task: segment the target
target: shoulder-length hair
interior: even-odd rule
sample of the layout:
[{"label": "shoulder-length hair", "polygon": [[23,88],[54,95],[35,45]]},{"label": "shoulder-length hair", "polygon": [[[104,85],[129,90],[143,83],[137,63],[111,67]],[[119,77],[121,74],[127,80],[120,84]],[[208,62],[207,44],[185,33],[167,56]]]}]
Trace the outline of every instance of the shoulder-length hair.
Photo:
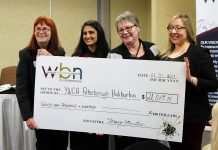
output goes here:
[{"label": "shoulder-length hair", "polygon": [[218,102],[213,106],[212,113],[212,124],[211,139],[211,150],[217,150],[218,148]]},{"label": "shoulder-length hair", "polygon": [[95,55],[95,57],[101,58],[105,58],[107,55],[109,51],[109,47],[106,39],[104,31],[102,27],[99,22],[98,22],[94,20],[88,20],[90,21],[86,21],[83,25],[81,29],[81,33],[79,42],[76,48],[75,47],[75,52],[71,55],[74,56],[81,56],[79,55],[88,49],[88,47],[84,41],[83,38],[83,31],[85,27],[86,26],[90,26],[96,30],[97,31],[97,35],[98,39],[96,45],[96,49],[94,53]]},{"label": "shoulder-length hair", "polygon": [[[194,33],[191,22],[188,16],[189,15],[185,15],[179,14],[181,15],[176,15],[173,17],[172,18],[169,23],[167,27],[168,29],[171,26],[172,22],[178,19],[182,19],[181,20],[186,30],[187,34],[187,40],[191,43],[195,43]],[[167,50],[160,54],[162,56],[160,57],[165,57],[170,54],[172,53],[172,52],[175,48],[175,44],[171,42],[173,41],[170,40],[170,38],[169,36],[168,42],[168,46]]]},{"label": "shoulder-length hair", "polygon": [[34,23],[32,36],[31,39],[31,40],[28,46],[27,45],[27,49],[32,51],[37,52],[37,48],[38,49],[40,48],[37,42],[35,35],[35,28],[38,24],[42,24],[44,23],[51,28],[51,38],[46,49],[47,51],[53,55],[58,55],[58,49],[60,46],[60,45],[57,32],[56,26],[54,22],[51,18],[44,16],[39,16]]}]

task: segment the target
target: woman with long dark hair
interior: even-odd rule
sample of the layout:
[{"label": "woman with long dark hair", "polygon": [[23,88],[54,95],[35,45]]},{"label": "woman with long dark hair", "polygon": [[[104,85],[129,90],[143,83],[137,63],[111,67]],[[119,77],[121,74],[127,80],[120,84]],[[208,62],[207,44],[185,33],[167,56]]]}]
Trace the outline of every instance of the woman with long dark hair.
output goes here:
[{"label": "woman with long dark hair", "polygon": [[[105,34],[101,25],[97,21],[91,20],[84,23],[81,30],[81,34],[79,42],[72,56],[84,57],[105,58],[106,58],[109,51],[108,43],[107,42],[105,36]],[[94,150],[107,150],[108,146],[109,136],[107,135],[92,133],[72,132],[71,131],[70,138],[71,148],[74,150],[89,150],[87,149]]]},{"label": "woman with long dark hair", "polygon": [[108,44],[106,40],[104,31],[101,25],[97,21],[91,20],[86,22],[85,22],[82,27],[81,32],[80,39],[75,51],[72,55],[72,56],[87,57],[106,58],[107,54],[108,54],[109,50]]}]

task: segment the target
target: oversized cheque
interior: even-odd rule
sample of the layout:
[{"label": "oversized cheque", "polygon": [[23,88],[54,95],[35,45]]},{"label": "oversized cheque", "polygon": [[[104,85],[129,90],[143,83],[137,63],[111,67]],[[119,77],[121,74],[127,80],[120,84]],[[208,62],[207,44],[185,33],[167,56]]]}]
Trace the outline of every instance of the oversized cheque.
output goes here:
[{"label": "oversized cheque", "polygon": [[97,58],[61,57],[56,56],[52,57],[46,56],[41,56],[37,58],[36,67],[35,96],[34,113],[34,117],[39,128],[77,131],[118,135],[140,137],[173,141],[182,141],[182,132],[184,107],[185,89],[185,66],[183,62],[148,61],[142,60],[106,59]]}]

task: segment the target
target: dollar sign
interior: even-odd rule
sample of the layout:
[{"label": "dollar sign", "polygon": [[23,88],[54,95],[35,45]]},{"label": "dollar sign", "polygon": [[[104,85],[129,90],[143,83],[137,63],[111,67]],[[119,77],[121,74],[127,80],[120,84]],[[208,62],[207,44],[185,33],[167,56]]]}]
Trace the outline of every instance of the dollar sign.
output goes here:
[{"label": "dollar sign", "polygon": [[145,99],[145,97],[146,96],[142,95],[142,99]]}]

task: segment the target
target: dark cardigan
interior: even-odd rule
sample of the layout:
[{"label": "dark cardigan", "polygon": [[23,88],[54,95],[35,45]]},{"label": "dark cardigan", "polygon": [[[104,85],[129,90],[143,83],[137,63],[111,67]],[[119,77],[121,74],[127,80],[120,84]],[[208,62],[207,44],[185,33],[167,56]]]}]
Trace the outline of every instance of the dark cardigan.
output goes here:
[{"label": "dark cardigan", "polygon": [[[172,61],[183,61],[184,57],[188,57],[190,65],[190,71],[192,76],[197,77],[198,81],[197,87],[196,87],[192,85],[188,82],[186,82],[185,100],[184,121],[186,123],[202,123],[207,121],[211,118],[210,117],[211,112],[208,99],[208,92],[212,92],[217,90],[218,86],[218,84],[214,67],[212,59],[210,56],[210,53],[208,49],[203,48],[196,46],[192,43],[191,43],[186,53],[179,57],[174,59],[169,59]],[[166,58],[162,58],[162,60],[166,60]]]}]

